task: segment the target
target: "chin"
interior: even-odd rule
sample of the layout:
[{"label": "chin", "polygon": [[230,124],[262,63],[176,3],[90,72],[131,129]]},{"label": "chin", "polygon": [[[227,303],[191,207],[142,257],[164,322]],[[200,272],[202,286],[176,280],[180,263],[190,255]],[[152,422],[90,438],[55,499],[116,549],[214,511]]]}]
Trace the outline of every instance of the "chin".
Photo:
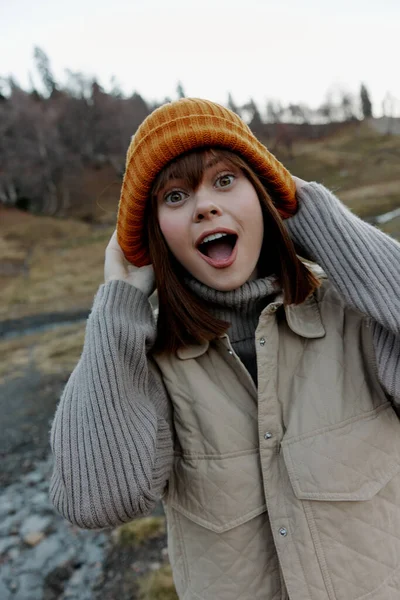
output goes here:
[{"label": "chin", "polygon": [[215,278],[205,278],[199,279],[200,281],[209,287],[219,291],[225,292],[232,291],[241,287],[245,283],[250,280],[256,278],[251,275],[253,274],[238,276],[240,275],[223,276],[222,273],[220,277],[216,276]]}]

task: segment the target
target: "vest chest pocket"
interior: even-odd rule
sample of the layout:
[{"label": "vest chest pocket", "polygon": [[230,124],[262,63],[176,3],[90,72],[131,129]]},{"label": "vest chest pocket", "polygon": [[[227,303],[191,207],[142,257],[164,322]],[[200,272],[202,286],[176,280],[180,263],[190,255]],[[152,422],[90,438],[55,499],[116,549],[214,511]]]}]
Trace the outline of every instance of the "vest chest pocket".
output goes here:
[{"label": "vest chest pocket", "polygon": [[283,455],[296,498],[303,500],[326,500],[361,501],[370,499],[384,487],[400,469],[400,423],[389,402],[364,416],[352,419],[344,423],[282,442]]},{"label": "vest chest pocket", "polygon": [[260,600],[276,597],[281,583],[279,576],[279,566],[265,505],[258,451],[254,449],[227,454],[197,457],[185,455],[176,456],[166,504],[167,514],[169,556],[174,569],[174,577],[179,597],[203,600]]},{"label": "vest chest pocket", "polygon": [[335,600],[385,600],[390,597],[394,588],[400,595],[400,422],[389,402],[367,414],[338,425],[282,442],[283,455],[295,498],[302,503],[319,564],[322,569],[330,599]]},{"label": "vest chest pocket", "polygon": [[200,458],[190,457],[182,455],[176,457],[168,494],[168,505],[199,525],[217,533],[221,533],[242,524],[263,513],[266,509],[260,466],[258,450],[250,450],[219,456],[207,456]]}]

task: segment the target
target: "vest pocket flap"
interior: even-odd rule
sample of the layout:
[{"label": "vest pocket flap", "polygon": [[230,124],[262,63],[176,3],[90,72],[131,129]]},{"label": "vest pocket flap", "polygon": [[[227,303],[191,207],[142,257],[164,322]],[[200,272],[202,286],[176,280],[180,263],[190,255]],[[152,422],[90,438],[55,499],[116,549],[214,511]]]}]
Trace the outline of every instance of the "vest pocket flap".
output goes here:
[{"label": "vest pocket flap", "polygon": [[194,522],[214,532],[221,533],[244,523],[264,512],[266,508],[262,485],[262,481],[258,451],[252,450],[221,456],[196,458],[185,456],[179,456],[175,457],[173,484],[169,491],[168,504]]},{"label": "vest pocket flap", "polygon": [[356,501],[369,500],[387,484],[400,469],[400,424],[397,416],[388,402],[381,407],[365,415],[348,420],[344,423],[282,442],[283,455],[293,489],[297,498],[303,500],[335,501]]}]

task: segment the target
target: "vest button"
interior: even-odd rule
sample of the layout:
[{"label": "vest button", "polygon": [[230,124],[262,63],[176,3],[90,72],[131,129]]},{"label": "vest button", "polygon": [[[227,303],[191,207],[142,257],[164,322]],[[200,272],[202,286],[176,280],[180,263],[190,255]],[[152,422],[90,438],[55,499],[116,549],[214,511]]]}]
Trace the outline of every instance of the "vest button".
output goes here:
[{"label": "vest button", "polygon": [[264,434],[264,438],[267,440],[271,439],[272,437],[272,436],[271,432],[267,432]]},{"label": "vest button", "polygon": [[287,533],[287,529],[283,527],[282,526],[279,530],[279,534],[283,537],[286,537],[288,532]]},{"label": "vest button", "polygon": [[259,341],[259,342],[261,346],[264,346],[266,342],[264,338],[261,338]]},{"label": "vest button", "polygon": [[228,353],[231,355],[233,355],[233,351],[229,349],[228,348]]}]

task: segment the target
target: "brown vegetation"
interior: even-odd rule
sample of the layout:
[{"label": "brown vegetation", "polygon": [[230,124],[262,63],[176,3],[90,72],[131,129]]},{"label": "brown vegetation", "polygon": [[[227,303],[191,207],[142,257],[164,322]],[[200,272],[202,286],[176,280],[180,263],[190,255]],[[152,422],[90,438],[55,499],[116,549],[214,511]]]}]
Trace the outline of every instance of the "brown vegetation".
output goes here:
[{"label": "brown vegetation", "polygon": [[139,600],[178,600],[178,598],[174,585],[171,568],[168,564],[140,578],[138,583],[139,587]]},{"label": "brown vegetation", "polygon": [[147,541],[161,536],[165,536],[166,530],[165,517],[159,516],[151,516],[132,521],[121,526],[114,530],[113,535],[115,543],[125,546],[139,546]]}]

